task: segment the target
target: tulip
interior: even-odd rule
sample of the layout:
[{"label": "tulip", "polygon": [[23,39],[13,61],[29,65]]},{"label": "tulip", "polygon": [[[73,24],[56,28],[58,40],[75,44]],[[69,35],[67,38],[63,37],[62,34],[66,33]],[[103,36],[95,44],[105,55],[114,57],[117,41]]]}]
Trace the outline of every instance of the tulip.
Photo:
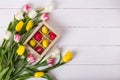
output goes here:
[{"label": "tulip", "polygon": [[45,74],[44,72],[36,72],[35,74],[34,72],[34,77],[37,78],[43,77]]},{"label": "tulip", "polygon": [[37,12],[33,10],[30,10],[28,14],[28,17],[32,19],[36,17],[37,16]]},{"label": "tulip", "polygon": [[23,13],[24,12],[20,11],[15,14],[15,18],[16,20],[20,20],[24,19],[23,14]]},{"label": "tulip", "polygon": [[60,49],[57,47],[53,49],[51,53],[51,57],[55,57],[54,58],[58,57],[58,56],[60,53]]},{"label": "tulip", "polygon": [[30,64],[34,63],[34,61],[35,63],[37,59],[36,58],[33,54],[28,54],[27,59],[27,60],[29,63]]},{"label": "tulip", "polygon": [[22,10],[27,13],[30,11],[31,7],[31,5],[29,4],[27,4],[23,6]]},{"label": "tulip", "polygon": [[48,21],[49,19],[49,15],[47,13],[43,13],[41,16],[41,19],[44,21]]},{"label": "tulip", "polygon": [[9,40],[12,34],[10,31],[5,31],[5,37],[3,37],[7,40]]},{"label": "tulip", "polygon": [[63,58],[62,61],[65,63],[70,62],[68,61],[72,60],[73,54],[72,56],[72,52],[68,51]]},{"label": "tulip", "polygon": [[48,3],[45,7],[43,11],[43,13],[49,13],[53,11],[55,7],[53,1],[52,0],[49,2]]},{"label": "tulip", "polygon": [[14,37],[14,41],[18,43],[18,41],[19,43],[21,39],[21,35],[17,34],[15,34]]},{"label": "tulip", "polygon": [[16,32],[20,32],[23,27],[24,23],[23,21],[19,21],[15,28],[15,29]]},{"label": "tulip", "polygon": [[49,58],[47,61],[48,65],[52,66],[55,62],[55,58]]},{"label": "tulip", "polygon": [[31,20],[27,23],[26,28],[26,30],[29,31],[33,26],[34,22]]},{"label": "tulip", "polygon": [[25,51],[25,47],[22,45],[20,45],[17,50],[17,52],[16,50],[17,54],[21,56],[21,54],[22,56]]}]

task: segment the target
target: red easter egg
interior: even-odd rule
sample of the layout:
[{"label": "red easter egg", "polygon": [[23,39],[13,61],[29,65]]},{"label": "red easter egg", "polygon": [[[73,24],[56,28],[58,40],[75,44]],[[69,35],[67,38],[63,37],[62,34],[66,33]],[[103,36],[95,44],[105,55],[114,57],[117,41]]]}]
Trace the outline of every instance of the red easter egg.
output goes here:
[{"label": "red easter egg", "polygon": [[40,46],[38,46],[34,49],[40,54],[42,54],[43,50],[44,49]]},{"label": "red easter egg", "polygon": [[41,41],[42,39],[42,34],[39,32],[37,32],[34,36],[34,37],[37,41]]},{"label": "red easter egg", "polygon": [[56,34],[52,32],[50,32],[49,35],[51,40],[54,40],[56,38]]}]

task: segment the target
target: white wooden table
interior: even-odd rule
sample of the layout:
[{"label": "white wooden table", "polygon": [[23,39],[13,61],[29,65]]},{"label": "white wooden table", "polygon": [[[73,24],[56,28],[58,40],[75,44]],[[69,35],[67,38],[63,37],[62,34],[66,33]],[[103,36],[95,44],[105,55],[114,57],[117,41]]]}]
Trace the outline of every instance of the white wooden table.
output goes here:
[{"label": "white wooden table", "polygon": [[[57,7],[57,9],[53,11],[50,15],[51,20],[50,18],[49,24],[53,26],[58,30],[62,37],[56,45],[58,45],[64,48],[64,49],[63,53],[69,49],[75,54],[75,56],[73,60],[69,63],[52,71],[52,75],[55,76],[56,80],[120,80],[120,0],[55,0]],[[1,42],[4,36],[4,32],[9,23],[13,18],[13,14],[21,8],[21,6],[27,3],[32,3],[35,8],[38,8],[44,5],[48,0],[1,0],[0,3],[0,42]],[[43,80],[41,79],[28,79],[31,80]]]}]

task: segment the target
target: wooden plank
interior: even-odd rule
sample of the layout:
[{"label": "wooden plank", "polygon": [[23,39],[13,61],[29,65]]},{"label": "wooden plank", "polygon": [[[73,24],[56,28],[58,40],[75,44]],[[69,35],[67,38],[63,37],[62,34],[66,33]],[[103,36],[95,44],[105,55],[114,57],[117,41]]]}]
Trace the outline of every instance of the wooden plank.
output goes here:
[{"label": "wooden plank", "polygon": [[[120,8],[120,3],[119,5],[120,1],[118,0],[55,0],[56,5],[57,3],[57,8]],[[32,3],[35,8],[37,8],[46,4],[49,0],[24,0],[26,1],[20,0],[16,0],[18,1],[14,0],[10,1],[11,0],[3,0],[1,1],[0,2],[0,8],[21,8],[21,6],[27,3]]]},{"label": "wooden plank", "polygon": [[88,28],[120,28],[120,16],[119,12],[120,10],[114,10],[116,9],[111,10],[107,9],[109,10],[104,10],[98,9],[94,10],[84,9],[80,10],[82,9],[71,9],[73,10],[69,9],[71,10],[67,9],[59,9],[55,10],[52,14],[51,12],[50,18],[50,21],[52,25],[63,27],[71,27],[75,28],[73,27]]},{"label": "wooden plank", "polygon": [[120,51],[120,46],[75,46],[77,45],[73,46],[67,45],[68,46],[61,45],[61,46],[63,49],[63,54],[64,54],[68,51],[66,50],[70,50],[72,51],[74,56],[72,61],[67,64],[120,64],[120,57],[119,59],[120,53],[119,55]]},{"label": "wooden plank", "polygon": [[[82,9],[84,10],[78,9],[71,9],[73,10],[66,9],[68,10],[62,9],[58,9],[54,11],[52,11],[54,12],[50,14],[50,21],[49,23],[53,26],[66,27],[70,27],[75,28],[73,27],[77,28],[75,27],[82,28],[120,28],[120,16],[119,14],[120,10],[88,10]],[[13,20],[13,15],[20,9],[0,9],[0,26],[8,26],[9,22]]]},{"label": "wooden plank", "polygon": [[[109,46],[107,45],[114,46],[120,46],[120,36],[119,38],[120,34],[119,36],[120,32],[120,28],[116,29],[117,28],[104,28],[106,29],[102,28],[93,29],[95,28],[88,29],[84,28],[80,29],[82,28],[63,28],[63,30],[60,28],[56,28],[56,29],[60,34],[61,32],[61,37],[58,43],[56,44],[63,45],[76,45],[80,46],[78,45],[88,46],[86,45],[91,46],[95,46],[93,45],[98,46],[96,45],[101,46],[107,46],[105,45]],[[4,30],[6,30],[1,28],[0,31],[1,32],[0,36],[3,36],[4,34]]]},{"label": "wooden plank", "polygon": [[90,28],[92,29],[88,28],[89,29],[84,28],[80,29],[82,28],[64,28],[62,31],[60,28],[59,31],[61,30],[61,36],[62,36],[59,42],[58,43],[58,44],[63,45],[115,45],[119,46],[120,44],[120,36],[119,38],[120,34],[119,36],[120,32],[120,28],[116,29],[117,28],[98,28],[94,29],[96,28]]},{"label": "wooden plank", "polygon": [[[55,75],[55,80],[119,80],[120,78],[119,73],[120,75],[120,65],[65,65],[63,66],[62,66],[56,69],[51,72],[54,78]],[[35,79],[31,78],[33,79],[28,79],[31,80],[45,80],[43,79]]]}]

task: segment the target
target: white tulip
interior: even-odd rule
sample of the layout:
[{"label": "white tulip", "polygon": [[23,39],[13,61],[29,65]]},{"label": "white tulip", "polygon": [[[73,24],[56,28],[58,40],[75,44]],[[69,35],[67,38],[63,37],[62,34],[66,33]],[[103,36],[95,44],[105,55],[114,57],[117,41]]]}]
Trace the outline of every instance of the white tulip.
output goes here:
[{"label": "white tulip", "polygon": [[55,57],[54,58],[58,57],[60,53],[60,49],[57,47],[53,49],[51,53],[51,57]]},{"label": "white tulip", "polygon": [[18,20],[24,19],[23,14],[23,13],[24,12],[20,11],[15,14],[15,18]]},{"label": "white tulip", "polygon": [[3,37],[7,40],[10,39],[10,38],[12,34],[10,31],[5,31],[5,37]]},{"label": "white tulip", "polygon": [[29,18],[33,19],[34,18],[37,16],[37,12],[34,10],[30,10],[28,14]]},{"label": "white tulip", "polygon": [[47,2],[49,3],[45,6],[43,11],[41,12],[45,13],[49,13],[52,12],[55,8],[55,6],[52,0],[49,1],[51,2]]}]

